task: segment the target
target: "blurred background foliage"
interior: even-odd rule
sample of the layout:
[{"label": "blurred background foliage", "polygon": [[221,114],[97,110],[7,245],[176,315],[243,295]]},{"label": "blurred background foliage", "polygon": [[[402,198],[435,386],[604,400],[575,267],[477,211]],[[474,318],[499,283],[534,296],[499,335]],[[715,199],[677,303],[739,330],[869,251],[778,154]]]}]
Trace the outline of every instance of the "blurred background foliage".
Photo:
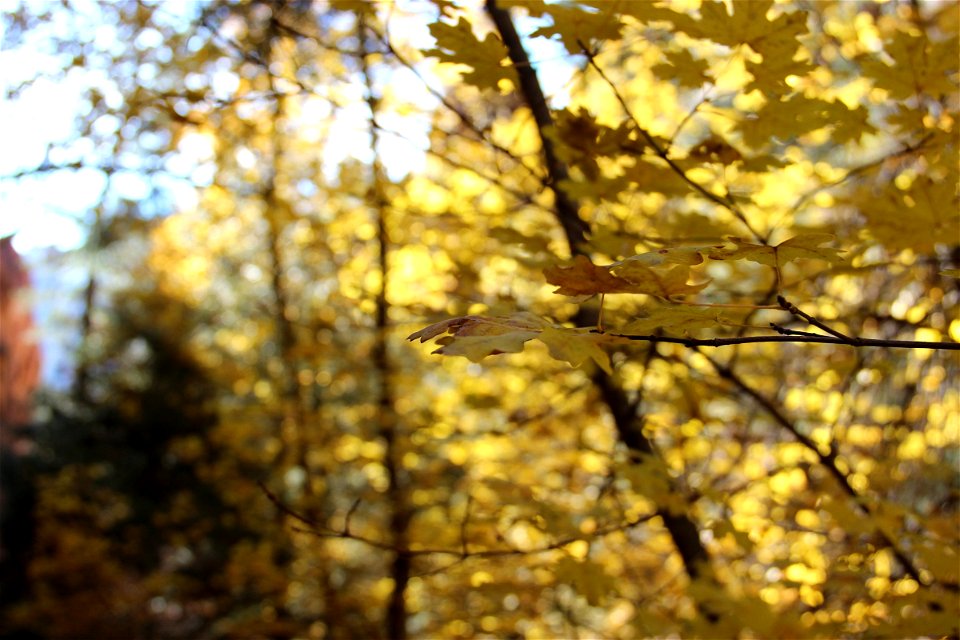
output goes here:
[{"label": "blurred background foliage", "polygon": [[[73,372],[40,395],[34,419],[4,415],[2,635],[12,638],[723,637],[942,637],[958,633],[958,359],[947,352],[763,343],[710,349],[642,343],[612,352],[613,377],[554,361],[542,345],[482,362],[438,357],[403,340],[412,331],[456,315],[530,312],[559,323],[573,320],[578,307],[546,285],[542,271],[571,255],[553,206],[557,189],[579,202],[590,254],[603,263],[666,247],[722,242],[728,235],[777,243],[804,232],[831,233],[843,263],[790,262],[781,275],[747,260],[696,266],[700,303],[769,305],[778,286],[792,302],[848,334],[894,339],[960,340],[958,268],[960,245],[957,199],[957,6],[938,2],[698,2],[508,2],[554,109],[551,137],[571,176],[557,185],[541,160],[541,140],[499,36],[482,5],[470,2],[9,2],[3,20],[5,55],[32,61],[8,73],[7,101],[25,101],[45,83],[82,87],[73,128],[35,163],[5,177],[5,189],[75,173],[98,190],[94,205],[80,215],[86,241],[58,267],[80,277]],[[780,310],[740,308],[687,329],[696,336],[731,335],[790,321]],[[618,327],[657,311],[647,296],[622,295],[605,300],[605,323]],[[692,524],[696,541],[679,540],[670,518]],[[709,573],[690,563],[683,546],[704,552]],[[650,451],[632,451],[627,422]],[[649,140],[668,150],[675,167],[662,162]],[[5,349],[5,385],[15,378]],[[714,202],[690,182],[724,197]]]}]

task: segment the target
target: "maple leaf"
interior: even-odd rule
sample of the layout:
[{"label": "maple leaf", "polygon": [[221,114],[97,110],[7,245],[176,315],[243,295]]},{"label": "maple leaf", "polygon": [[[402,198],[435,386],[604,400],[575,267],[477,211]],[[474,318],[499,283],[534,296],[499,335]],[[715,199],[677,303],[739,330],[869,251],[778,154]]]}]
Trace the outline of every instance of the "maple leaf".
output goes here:
[{"label": "maple leaf", "polygon": [[679,51],[668,51],[664,53],[666,61],[653,66],[651,70],[658,78],[668,81],[675,81],[682,87],[698,88],[702,86],[708,79],[706,73],[709,67],[705,60],[694,58],[688,49],[683,49]]},{"label": "maple leaf", "polygon": [[553,359],[569,362],[573,367],[578,367],[591,360],[604,371],[612,375],[612,370],[609,355],[602,349],[600,345],[609,345],[615,342],[629,342],[615,337],[597,333],[592,333],[587,330],[552,327],[546,327],[538,336],[539,340],[546,344]]},{"label": "maple leaf", "polygon": [[453,334],[438,339],[437,344],[443,345],[433,354],[454,355],[462,355],[475,362],[482,360],[486,356],[504,353],[514,353],[522,351],[526,342],[536,337],[543,328],[550,326],[547,322],[532,314],[523,312],[509,316],[496,317],[466,316],[449,319],[429,326],[410,335],[407,339],[412,341],[419,339],[421,343],[445,333]]},{"label": "maple leaf", "polygon": [[923,31],[917,34],[898,30],[891,39],[886,42],[883,52],[894,62],[890,66],[876,56],[866,57],[859,60],[863,73],[874,81],[875,85],[890,92],[891,98],[903,100],[922,92],[933,95],[952,94],[957,91],[957,77],[959,52],[957,37],[948,38],[940,42],[932,42]]},{"label": "maple leaf", "polygon": [[784,13],[771,21],[765,16],[774,5],[773,0],[751,0],[753,1],[732,3],[733,14],[728,13],[726,4],[718,1],[704,2],[700,8],[700,20],[695,19],[688,15],[678,13],[669,18],[679,31],[683,31],[692,37],[707,39],[731,47],[741,44],[747,44],[761,55],[764,49],[772,46],[783,47],[791,44],[795,50],[797,37],[807,31],[806,24],[807,17],[804,12]]},{"label": "maple leaf", "polygon": [[636,0],[582,0],[579,4],[595,8],[601,11],[624,16],[629,16],[641,22],[670,21],[679,14],[667,8],[658,5],[655,0],[647,0],[640,2]]},{"label": "maple leaf", "polygon": [[595,265],[585,256],[579,255],[574,258],[574,264],[568,267],[556,266],[550,267],[544,270],[547,282],[558,286],[554,293],[571,296],[589,296],[601,293],[630,293],[631,283],[612,274],[608,268]]},{"label": "maple leaf", "polygon": [[909,248],[922,251],[932,250],[936,244],[955,241],[960,223],[960,212],[957,208],[957,171],[949,171],[946,178],[937,180],[925,175],[917,178],[907,191],[887,188],[879,198],[869,193],[858,204],[867,223],[866,230],[871,236],[893,250]]},{"label": "maple leaf", "polygon": [[[762,57],[762,62],[747,61],[746,68],[753,78],[746,91],[758,90],[768,97],[776,97],[793,91],[784,81],[788,75],[803,75],[816,68],[806,60],[795,60],[800,46],[798,38],[808,32],[806,12],[800,11],[782,14],[772,20],[767,19],[767,14],[774,5],[773,0],[755,0],[748,2],[731,3],[733,13],[729,15],[725,2],[704,2],[700,9],[700,20],[686,14],[676,13],[661,9],[653,11],[650,17],[654,19],[667,19],[674,23],[677,30],[695,38],[708,39],[720,44],[731,47],[746,45]],[[693,77],[686,80],[692,83]]]},{"label": "maple leaf", "polygon": [[[668,166],[659,158],[636,157],[632,166],[627,166],[623,168],[625,178],[631,183],[631,188],[638,192],[653,192],[671,196],[684,195],[690,191],[689,185],[680,177],[676,171]],[[681,160],[676,163],[684,170],[688,169],[687,163]]]},{"label": "maple leaf", "polygon": [[491,32],[482,41],[477,39],[473,32],[471,24],[462,17],[453,25],[440,21],[430,24],[430,32],[436,40],[436,47],[423,53],[427,56],[438,57],[442,62],[472,66],[472,71],[462,73],[463,80],[481,89],[499,89],[499,80],[508,79],[516,85],[516,74],[512,66],[501,64],[507,56],[507,49],[501,40]]},{"label": "maple leaf", "polygon": [[764,49],[762,62],[747,61],[746,69],[754,78],[745,88],[747,92],[758,90],[768,97],[785,95],[795,90],[786,83],[787,76],[802,76],[807,74],[817,67],[807,60],[794,60],[795,50],[795,45],[792,52],[788,47],[780,51],[773,47],[768,47]]},{"label": "maple leaf", "polygon": [[593,115],[581,107],[576,114],[565,109],[556,113],[554,119],[554,127],[546,132],[557,144],[555,148],[558,154],[563,161],[570,166],[579,167],[590,181],[596,180],[600,173],[597,157],[599,153],[597,142],[603,130],[610,129],[598,124]]},{"label": "maple leaf", "polygon": [[654,251],[629,257],[613,265],[614,269],[632,262],[637,262],[649,266],[655,266],[665,264],[699,265],[703,262],[703,253],[709,248],[701,247],[666,247]]},{"label": "maple leaf", "polygon": [[521,352],[528,341],[538,337],[547,347],[552,357],[578,367],[589,361],[593,362],[607,373],[612,373],[610,358],[601,347],[630,342],[624,338],[592,332],[586,329],[574,329],[556,326],[530,313],[523,312],[508,316],[486,317],[474,315],[448,319],[428,326],[408,336],[408,340],[424,342],[442,335],[436,342],[441,346],[432,353],[444,355],[462,355],[475,363],[490,355]]},{"label": "maple leaf", "polygon": [[697,293],[705,288],[709,283],[687,284],[690,274],[690,267],[686,264],[675,264],[661,268],[647,265],[638,260],[626,260],[611,266],[611,269],[616,276],[630,282],[632,289],[631,293],[641,293],[667,299],[677,296]]},{"label": "maple leaf", "polygon": [[545,269],[544,273],[548,282],[559,287],[554,293],[571,296],[587,296],[599,294],[620,293],[646,294],[665,298],[698,292],[704,288],[707,284],[687,285],[690,273],[689,267],[685,264],[676,264],[665,267],[645,264],[640,260],[625,260],[605,267],[596,265],[584,256],[577,256],[572,266],[564,267],[558,266]]},{"label": "maple leaf", "polygon": [[542,36],[551,37],[555,35],[559,36],[560,41],[569,53],[578,54],[582,52],[584,46],[596,40],[618,40],[623,26],[615,14],[603,10],[595,12],[587,11],[577,7],[554,4],[549,6],[549,12],[555,22],[552,26],[540,28],[531,33],[531,37]]},{"label": "maple leaf", "polygon": [[510,245],[517,245],[531,253],[542,253],[548,251],[550,239],[548,237],[540,235],[526,235],[512,228],[506,227],[497,227],[490,230],[490,235],[502,243]]},{"label": "maple leaf", "polygon": [[774,246],[754,244],[735,237],[730,237],[726,239],[736,245],[734,248],[718,247],[710,251],[708,255],[711,259],[722,260],[737,260],[744,259],[769,266],[778,268],[784,263],[801,259],[817,259],[832,263],[843,262],[839,250],[820,246],[836,238],[832,235],[815,233],[796,236]]},{"label": "maple leaf", "polygon": [[658,306],[644,311],[644,315],[633,320],[619,331],[625,334],[636,335],[649,335],[660,329],[669,334],[688,336],[693,331],[733,323],[716,308],[704,307],[680,306]]},{"label": "maple leaf", "polygon": [[526,342],[536,337],[538,333],[534,331],[514,330],[489,335],[452,337],[448,336],[438,339],[437,344],[444,345],[431,353],[445,355],[460,355],[466,357],[473,362],[478,362],[488,356],[509,353],[518,353],[523,351]]},{"label": "maple leaf", "polygon": [[833,128],[834,134],[833,138],[838,142],[845,142],[856,139],[875,130],[867,120],[868,111],[861,106],[851,110],[840,102],[830,102],[797,94],[783,100],[770,100],[752,116],[741,121],[737,128],[741,133],[745,144],[758,148],[773,139],[787,141],[807,133],[829,126]]}]

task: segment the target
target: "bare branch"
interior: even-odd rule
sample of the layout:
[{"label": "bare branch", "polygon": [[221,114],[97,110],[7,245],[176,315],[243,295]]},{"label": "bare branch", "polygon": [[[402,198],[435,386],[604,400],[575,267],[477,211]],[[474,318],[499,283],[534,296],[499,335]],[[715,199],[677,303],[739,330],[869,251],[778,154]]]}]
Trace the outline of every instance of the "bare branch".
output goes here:
[{"label": "bare branch", "polygon": [[842,338],[831,336],[820,336],[791,331],[789,335],[748,336],[725,338],[695,338],[652,335],[631,335],[612,332],[602,332],[594,329],[590,332],[637,341],[681,344],[688,347],[720,347],[734,345],[756,343],[795,343],[836,344],[854,347],[879,347],[909,349],[923,349],[960,351],[960,343],[944,341],[940,342],[907,340],[859,338]]}]

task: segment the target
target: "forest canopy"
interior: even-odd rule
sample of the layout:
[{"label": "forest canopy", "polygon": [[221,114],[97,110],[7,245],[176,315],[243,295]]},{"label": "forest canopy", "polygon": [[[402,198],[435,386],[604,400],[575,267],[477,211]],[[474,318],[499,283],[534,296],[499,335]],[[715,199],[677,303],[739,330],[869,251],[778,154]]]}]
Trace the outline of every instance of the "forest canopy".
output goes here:
[{"label": "forest canopy", "polygon": [[960,226],[958,148],[960,12],[955,2],[754,0],[208,1],[184,4],[126,0],[100,4],[17,2],[2,18],[4,56],[26,62],[11,71],[5,99],[25,105],[52,86],[81,89],[70,132],[0,181],[3,189],[57,189],[70,176],[98,187],[97,201],[77,214],[86,240],[61,267],[80,279],[74,365],[68,383],[40,394],[25,455],[4,450],[3,577],[0,634],[6,637],[243,638],[720,638],[957,637],[960,593]]}]

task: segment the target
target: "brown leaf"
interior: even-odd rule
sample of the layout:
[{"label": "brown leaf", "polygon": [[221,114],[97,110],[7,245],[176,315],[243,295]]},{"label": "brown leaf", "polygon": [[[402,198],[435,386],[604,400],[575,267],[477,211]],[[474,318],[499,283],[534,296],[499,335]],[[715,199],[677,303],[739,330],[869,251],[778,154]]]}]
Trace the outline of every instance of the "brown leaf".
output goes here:
[{"label": "brown leaf", "polygon": [[[665,266],[661,264],[644,264],[651,261],[639,256],[606,266],[595,265],[586,257],[577,255],[571,267],[550,267],[544,271],[548,282],[558,286],[556,293],[572,296],[618,293],[646,294],[664,298],[699,292],[707,283],[692,285],[686,283],[690,273],[688,264],[677,264]],[[696,260],[690,253],[677,252],[673,254],[648,254],[655,258],[652,262],[692,262]]]},{"label": "brown leaf", "polygon": [[632,286],[629,281],[614,276],[607,267],[595,266],[586,256],[578,255],[574,260],[573,265],[568,267],[555,266],[543,270],[548,283],[559,286],[555,293],[569,296],[592,295],[603,293],[632,293]]}]

